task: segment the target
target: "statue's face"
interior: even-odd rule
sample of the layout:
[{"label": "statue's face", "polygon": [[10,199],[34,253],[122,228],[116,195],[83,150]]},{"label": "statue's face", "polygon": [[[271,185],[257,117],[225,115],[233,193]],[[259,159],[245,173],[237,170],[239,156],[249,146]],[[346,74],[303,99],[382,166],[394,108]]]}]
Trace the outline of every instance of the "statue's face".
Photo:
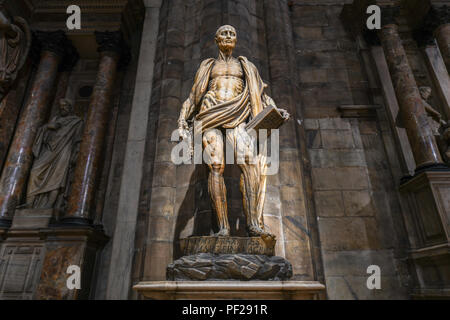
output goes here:
[{"label": "statue's face", "polygon": [[233,27],[229,26],[223,26],[217,31],[215,39],[220,51],[231,51],[235,48],[237,40],[236,30]]},{"label": "statue's face", "polygon": [[69,115],[71,111],[71,107],[70,103],[66,100],[62,99],[61,101],[60,99],[60,112],[61,116],[65,116]]},{"label": "statue's face", "polygon": [[420,89],[420,93],[422,97],[424,100],[428,100],[428,99],[431,95],[431,88],[427,87],[421,87]]}]

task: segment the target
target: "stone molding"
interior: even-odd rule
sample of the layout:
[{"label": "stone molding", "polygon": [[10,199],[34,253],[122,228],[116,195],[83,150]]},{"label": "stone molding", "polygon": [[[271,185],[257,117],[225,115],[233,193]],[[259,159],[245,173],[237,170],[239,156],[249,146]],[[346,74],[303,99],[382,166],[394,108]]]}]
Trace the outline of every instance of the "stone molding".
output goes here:
[{"label": "stone molding", "polygon": [[381,106],[379,105],[343,105],[338,107],[338,111],[342,112],[341,113],[341,117],[344,118],[375,118],[377,113],[376,112],[377,110],[381,108]]},{"label": "stone molding", "polygon": [[147,298],[160,300],[165,299],[173,300],[190,299],[206,299],[210,300],[221,299],[272,299],[279,300],[283,299],[294,300],[315,300],[320,299],[325,291],[325,286],[317,281],[251,281],[247,282],[235,281],[183,281],[179,282],[175,281],[154,281],[150,282],[140,282],[132,288]]}]

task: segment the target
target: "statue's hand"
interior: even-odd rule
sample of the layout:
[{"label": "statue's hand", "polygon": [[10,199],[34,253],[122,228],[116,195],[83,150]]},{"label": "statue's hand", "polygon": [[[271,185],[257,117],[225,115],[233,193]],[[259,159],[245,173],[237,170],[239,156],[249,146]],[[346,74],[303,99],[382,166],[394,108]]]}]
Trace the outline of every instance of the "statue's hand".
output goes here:
[{"label": "statue's hand", "polygon": [[58,123],[51,123],[47,124],[47,129],[54,130],[56,130],[60,128],[62,126]]},{"label": "statue's hand", "polygon": [[286,121],[290,119],[290,114],[284,109],[278,108],[277,110],[279,111],[281,115],[285,120]]},{"label": "statue's hand", "polygon": [[182,138],[184,140],[189,139],[190,135],[189,134],[189,127],[186,121],[187,120],[181,119],[178,122],[178,126],[179,134]]},{"label": "statue's hand", "polygon": [[193,155],[193,149],[191,133],[189,129],[189,127],[186,121],[187,120],[181,119],[178,122],[179,126],[178,130],[179,134],[180,137],[189,144],[190,154],[191,158]]}]

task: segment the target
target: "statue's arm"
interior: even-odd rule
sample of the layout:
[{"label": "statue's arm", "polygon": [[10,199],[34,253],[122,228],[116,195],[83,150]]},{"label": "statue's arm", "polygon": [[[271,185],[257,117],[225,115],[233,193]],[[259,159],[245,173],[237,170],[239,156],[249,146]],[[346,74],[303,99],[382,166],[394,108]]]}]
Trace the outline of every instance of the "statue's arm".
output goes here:
[{"label": "statue's arm", "polygon": [[189,118],[192,112],[193,107],[195,103],[193,102],[194,98],[193,99],[193,94],[191,93],[187,100],[183,103],[180,113],[178,121],[178,127],[180,128],[187,129],[188,125],[187,126],[187,121]]},{"label": "statue's arm", "polygon": [[56,117],[55,117],[46,125],[46,129],[52,130],[56,130],[60,128],[61,128],[61,124],[58,122],[58,118]]},{"label": "statue's arm", "polygon": [[207,70],[207,66],[210,64],[212,59],[207,59],[202,62],[195,76],[194,80],[194,84],[192,88],[188,98],[184,102],[181,109],[178,121],[178,125],[179,129],[188,130],[188,126],[187,121],[192,115],[195,111],[196,105],[196,89],[200,82],[202,77],[204,77]]},{"label": "statue's arm", "polygon": [[425,100],[424,103],[425,109],[428,115],[429,116],[433,118],[436,122],[441,123],[442,115],[428,104]]},{"label": "statue's arm", "polygon": [[5,32],[9,38],[14,38],[17,36],[17,32],[14,29],[12,25],[10,20],[8,19],[4,13],[5,12],[0,11],[0,31]]},{"label": "statue's arm", "polygon": [[[269,106],[274,106],[280,113],[282,117],[286,120],[287,120],[290,118],[290,114],[284,109],[278,108],[274,100],[268,95],[263,91],[262,98],[263,109]],[[267,89],[267,86],[268,85],[264,84],[264,91],[266,87]]]},{"label": "statue's arm", "polygon": [[263,81],[256,66],[246,58],[242,56],[242,58],[250,67],[251,72],[250,73],[252,77],[255,77],[256,81],[259,85],[261,89],[261,99],[262,109],[272,106],[276,108],[284,119],[287,120],[290,118],[290,114],[284,109],[278,108],[275,102],[265,91],[268,86]]}]

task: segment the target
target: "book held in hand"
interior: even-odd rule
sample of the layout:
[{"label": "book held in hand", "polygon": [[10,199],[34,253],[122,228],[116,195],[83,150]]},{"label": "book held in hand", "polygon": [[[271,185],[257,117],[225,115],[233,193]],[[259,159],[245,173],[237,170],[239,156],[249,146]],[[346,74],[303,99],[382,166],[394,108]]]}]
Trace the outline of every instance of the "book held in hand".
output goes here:
[{"label": "book held in hand", "polygon": [[256,117],[250,120],[246,126],[246,130],[250,130],[252,129],[256,130],[261,129],[266,129],[270,131],[272,129],[278,129],[286,120],[274,106],[270,105],[262,110]]}]

